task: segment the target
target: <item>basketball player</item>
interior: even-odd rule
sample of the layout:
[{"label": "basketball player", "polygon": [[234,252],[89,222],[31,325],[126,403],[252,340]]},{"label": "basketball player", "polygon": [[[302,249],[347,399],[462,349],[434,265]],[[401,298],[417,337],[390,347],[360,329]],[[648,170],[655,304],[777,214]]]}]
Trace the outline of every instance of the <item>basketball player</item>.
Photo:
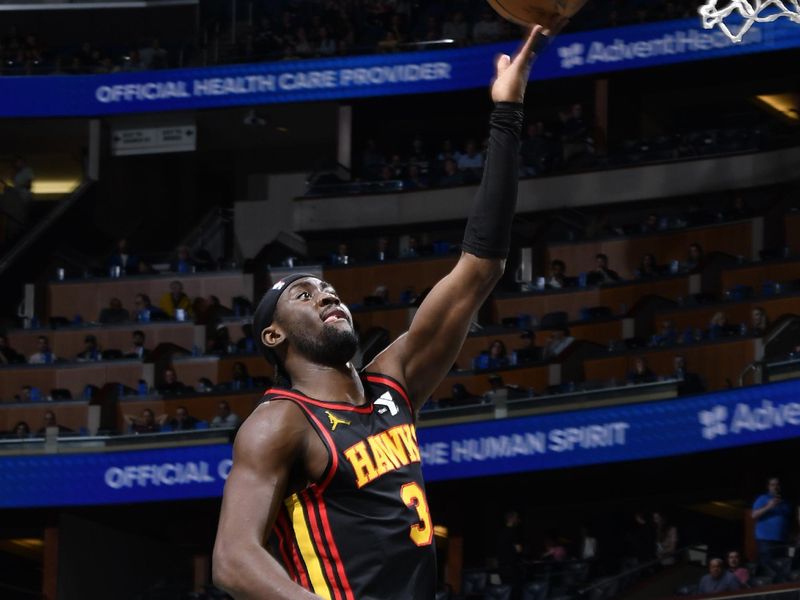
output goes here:
[{"label": "basketball player", "polygon": [[234,444],[232,469],[226,483],[213,560],[213,581],[237,599],[427,600],[435,597],[436,572],[432,521],[425,495],[415,428],[415,414],[449,371],[464,342],[472,316],[488,296],[503,273],[516,201],[519,135],[523,118],[523,99],[533,48],[541,28],[535,27],[513,61],[506,54],[498,59],[491,95],[496,105],[490,119],[490,140],[484,173],[465,232],[462,255],[453,270],[432,289],[418,310],[408,332],[391,344],[359,374],[350,363],[358,345],[350,313],[329,284],[311,275],[294,274],[276,283],[259,303],[253,324],[267,357],[276,365],[280,386],[266,391],[265,400],[243,424]]}]

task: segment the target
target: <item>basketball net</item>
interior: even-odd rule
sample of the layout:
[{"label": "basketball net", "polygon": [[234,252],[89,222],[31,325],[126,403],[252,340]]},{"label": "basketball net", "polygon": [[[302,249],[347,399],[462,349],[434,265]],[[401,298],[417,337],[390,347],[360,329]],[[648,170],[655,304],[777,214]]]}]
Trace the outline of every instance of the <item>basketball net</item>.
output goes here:
[{"label": "basketball net", "polygon": [[[800,0],[732,0],[728,5],[721,9],[717,9],[717,0],[708,0],[705,4],[699,7],[698,12],[701,16],[703,29],[710,29],[716,26],[734,43],[739,43],[754,23],[765,23],[774,21],[781,17],[788,17],[792,22],[800,24]],[[738,12],[744,22],[737,33],[733,33],[724,20],[734,12]]]}]

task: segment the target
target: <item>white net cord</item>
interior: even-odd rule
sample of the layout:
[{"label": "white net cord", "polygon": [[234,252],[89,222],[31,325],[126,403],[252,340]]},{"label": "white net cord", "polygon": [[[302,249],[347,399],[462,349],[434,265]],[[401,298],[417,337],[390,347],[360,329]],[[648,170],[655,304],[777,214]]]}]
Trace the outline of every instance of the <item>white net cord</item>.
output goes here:
[{"label": "white net cord", "polygon": [[[699,7],[698,12],[701,16],[703,29],[710,29],[717,25],[735,44],[741,42],[743,37],[754,23],[762,23],[771,22],[781,17],[786,17],[795,23],[800,24],[800,0],[752,0],[752,3],[747,0],[732,0],[728,5],[721,9],[717,9],[717,0],[708,0],[705,4]],[[738,12],[744,21],[740,29],[736,34],[732,32],[724,20],[734,12]],[[764,14],[769,10],[769,14]]]}]

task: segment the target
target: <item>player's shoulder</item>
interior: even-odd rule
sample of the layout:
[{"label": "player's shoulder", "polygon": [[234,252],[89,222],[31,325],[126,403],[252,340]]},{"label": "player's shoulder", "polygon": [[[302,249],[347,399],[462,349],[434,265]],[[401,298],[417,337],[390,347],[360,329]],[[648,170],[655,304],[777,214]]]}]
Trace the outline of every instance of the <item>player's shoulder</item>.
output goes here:
[{"label": "player's shoulder", "polygon": [[297,406],[294,402],[281,399],[279,395],[271,395],[256,407],[254,411],[245,419],[236,436],[235,446],[242,449],[256,451],[282,447],[291,448],[302,443],[302,434],[308,427],[308,423],[301,408]]}]

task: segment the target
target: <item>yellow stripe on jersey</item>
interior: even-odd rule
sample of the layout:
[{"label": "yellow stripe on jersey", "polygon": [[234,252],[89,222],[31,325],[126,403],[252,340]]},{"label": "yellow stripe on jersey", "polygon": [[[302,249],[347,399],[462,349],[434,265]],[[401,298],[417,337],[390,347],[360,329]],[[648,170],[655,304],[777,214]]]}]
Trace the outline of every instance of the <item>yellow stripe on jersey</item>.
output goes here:
[{"label": "yellow stripe on jersey", "polygon": [[291,520],[296,540],[309,574],[314,593],[327,600],[332,600],[332,594],[323,572],[321,561],[317,553],[305,519],[305,513],[302,502],[296,493],[285,501]]}]

